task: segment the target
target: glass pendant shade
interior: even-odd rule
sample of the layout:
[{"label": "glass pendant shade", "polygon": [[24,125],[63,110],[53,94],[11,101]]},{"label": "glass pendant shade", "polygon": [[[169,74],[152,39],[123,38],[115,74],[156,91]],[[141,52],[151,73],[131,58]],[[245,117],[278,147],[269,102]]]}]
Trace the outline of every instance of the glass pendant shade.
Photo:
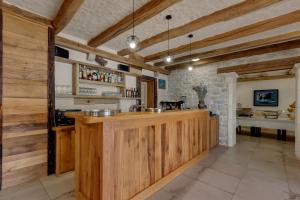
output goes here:
[{"label": "glass pendant shade", "polygon": [[191,64],[188,68],[189,71],[192,71],[193,70],[193,66]]},{"label": "glass pendant shade", "polygon": [[165,62],[169,63],[173,62],[174,58],[173,56],[169,55],[167,57],[166,55]]},{"label": "glass pendant shade", "polygon": [[129,49],[134,50],[138,49],[139,43],[140,41],[138,37],[134,35],[132,35],[128,37],[127,40],[127,44],[129,48]]}]

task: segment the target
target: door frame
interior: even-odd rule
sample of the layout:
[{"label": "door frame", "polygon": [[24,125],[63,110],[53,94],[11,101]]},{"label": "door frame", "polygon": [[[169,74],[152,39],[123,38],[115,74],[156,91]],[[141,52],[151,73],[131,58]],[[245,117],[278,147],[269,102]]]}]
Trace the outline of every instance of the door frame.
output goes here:
[{"label": "door frame", "polygon": [[[157,78],[152,77],[144,75],[140,78],[140,83],[144,81],[153,81],[154,83],[154,107],[157,107],[158,105],[158,101],[157,90],[158,92],[157,85],[158,85],[157,82]],[[140,87],[141,89],[141,86]]]}]

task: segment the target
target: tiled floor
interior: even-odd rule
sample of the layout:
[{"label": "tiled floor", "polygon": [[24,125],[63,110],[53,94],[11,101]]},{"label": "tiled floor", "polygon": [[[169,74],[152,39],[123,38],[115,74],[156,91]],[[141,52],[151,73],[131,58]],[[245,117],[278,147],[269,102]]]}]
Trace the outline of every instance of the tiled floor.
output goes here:
[{"label": "tiled floor", "polygon": [[[188,170],[150,198],[150,200],[254,200],[300,200],[300,161],[294,157],[294,147],[293,143],[245,136],[239,136],[237,145],[233,148],[219,147],[210,152],[210,154],[196,165]],[[0,200],[48,200],[52,199],[59,200],[74,200],[74,195],[72,191],[74,190],[73,173],[69,173],[60,177],[50,176],[37,181],[5,190],[0,193]]]}]

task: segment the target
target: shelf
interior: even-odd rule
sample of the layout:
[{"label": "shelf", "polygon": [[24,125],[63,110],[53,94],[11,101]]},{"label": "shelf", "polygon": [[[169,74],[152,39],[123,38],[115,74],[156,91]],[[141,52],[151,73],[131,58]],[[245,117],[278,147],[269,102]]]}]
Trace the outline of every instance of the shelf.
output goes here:
[{"label": "shelf", "polygon": [[133,76],[137,76],[135,77],[142,76],[142,74],[140,74],[129,72],[113,69],[108,67],[104,67],[97,65],[83,62],[79,61],[77,61],[56,56],[55,59],[56,62],[59,62],[69,64],[79,64],[93,67],[105,70],[108,70],[114,72],[122,73],[126,75]]},{"label": "shelf", "polygon": [[122,87],[122,88],[126,86],[123,84],[105,83],[107,82],[94,81],[82,79],[79,79],[79,83],[90,84],[102,85],[109,86],[118,87]]},{"label": "shelf", "polygon": [[56,98],[67,98],[84,99],[104,99],[121,100],[138,100],[142,98],[137,98],[121,97],[110,97],[106,96],[92,95],[57,95]]},{"label": "shelf", "polygon": [[120,98],[123,100],[140,100],[142,98],[133,98],[125,97]]}]

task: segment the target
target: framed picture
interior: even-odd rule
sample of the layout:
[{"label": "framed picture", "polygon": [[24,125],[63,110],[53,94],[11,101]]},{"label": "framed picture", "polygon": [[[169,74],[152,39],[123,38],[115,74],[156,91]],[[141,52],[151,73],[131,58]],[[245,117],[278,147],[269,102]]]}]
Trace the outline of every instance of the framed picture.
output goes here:
[{"label": "framed picture", "polygon": [[272,89],[270,90],[254,90],[254,106],[264,106],[277,107],[278,105],[278,99],[279,93],[278,89]]},{"label": "framed picture", "polygon": [[166,80],[160,79],[159,80],[159,89],[166,89]]}]

